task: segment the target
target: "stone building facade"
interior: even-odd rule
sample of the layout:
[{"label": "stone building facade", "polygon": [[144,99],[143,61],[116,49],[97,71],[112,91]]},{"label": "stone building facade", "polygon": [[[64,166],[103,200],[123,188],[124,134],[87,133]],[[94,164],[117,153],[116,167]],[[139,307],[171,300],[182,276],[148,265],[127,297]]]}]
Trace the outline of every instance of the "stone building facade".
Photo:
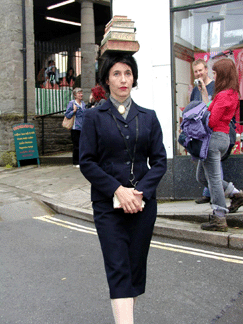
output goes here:
[{"label": "stone building facade", "polygon": [[[0,88],[0,167],[7,164],[16,165],[15,148],[12,129],[13,125],[26,122],[34,124],[38,141],[39,155],[43,151],[42,142],[42,122],[41,118],[33,120],[35,113],[35,48],[34,25],[34,0],[1,0],[0,20],[1,32],[0,43],[1,49],[0,72],[1,79]],[[93,6],[95,1],[91,0],[78,0],[80,3],[80,12],[79,16],[82,20],[81,35],[81,42],[80,47],[83,47],[82,60],[82,78],[81,82],[84,89],[84,100],[88,101],[90,90],[95,84],[95,59],[97,52],[95,44],[94,11]],[[44,121],[45,135],[45,153],[49,153],[58,151],[71,150],[71,140],[69,132],[61,127],[61,122],[64,116],[58,116],[46,117]],[[24,50],[23,45],[24,29],[26,29],[26,62],[27,76],[24,81]],[[27,87],[27,96],[24,95],[24,82]],[[25,14],[25,25],[24,27],[23,11]],[[107,0],[101,4],[109,5]]]},{"label": "stone building facade", "polygon": [[[1,50],[0,71],[1,80],[0,87],[0,165],[6,164],[6,158],[14,161],[14,153],[15,149],[13,140],[12,125],[23,122],[24,117],[23,64],[23,28],[22,5],[21,0],[2,0],[1,4],[0,19],[1,32],[0,43]],[[26,33],[27,73],[27,96],[28,118],[34,115],[35,92],[34,89],[35,85],[34,74],[34,40],[33,17],[33,1],[29,0],[25,2],[26,24]]]},{"label": "stone building facade", "polygon": [[[140,44],[140,51],[135,55],[139,68],[139,86],[133,90],[132,97],[138,104],[155,110],[162,126],[168,161],[168,170],[166,174],[158,188],[158,197],[163,198],[186,199],[192,199],[201,195],[202,189],[195,180],[195,172],[196,164],[192,162],[190,156],[181,154],[177,141],[180,122],[181,110],[186,104],[187,96],[187,86],[193,84],[193,76],[191,72],[191,63],[201,44],[197,45],[195,54],[191,47],[193,42],[199,43],[198,30],[205,31],[200,27],[204,20],[197,19],[205,16],[204,8],[208,7],[208,16],[216,12],[221,13],[224,6],[217,1],[201,1],[197,3],[183,0],[169,1],[155,0],[154,5],[141,7],[139,0],[111,0],[113,15],[125,15],[131,18],[136,22],[137,38]],[[1,77],[0,90],[0,165],[6,165],[10,159],[13,165],[15,150],[12,129],[13,125],[24,122],[23,61],[23,35],[22,12],[22,0],[1,0],[0,24],[1,28],[1,36],[0,41],[1,49],[0,72]],[[82,67],[83,78],[81,82],[84,87],[85,101],[88,97],[89,90],[94,84],[94,65],[95,49],[93,30],[93,7],[95,2],[100,3],[110,0],[76,0],[80,5],[80,14],[83,26],[81,30],[81,47],[83,48]],[[25,0],[27,52],[27,121],[35,124],[38,142],[39,153],[43,151],[42,142],[42,119],[33,119],[35,112],[35,95],[33,2],[39,4],[46,1]],[[62,116],[53,116],[45,119],[44,125],[45,135],[45,154],[60,151],[71,149],[70,134],[61,127]],[[238,34],[242,27],[242,19],[234,20],[231,11],[237,10],[239,16],[243,17],[243,8],[242,1],[224,1],[228,8],[224,18],[230,23],[220,22],[229,29],[235,24],[240,25],[234,27],[237,36],[230,40],[235,46],[235,51],[243,50],[242,33]],[[233,155],[223,163],[224,174],[225,180],[232,181],[240,189],[243,181],[242,164],[243,153]],[[192,14],[194,15],[194,23],[197,33],[191,28]],[[148,35],[148,26],[152,26],[154,32]],[[229,30],[224,34],[230,38],[233,31]],[[243,132],[240,139],[242,145],[243,141]],[[217,50],[221,53],[225,46]],[[96,38],[97,45],[101,43]],[[146,15],[146,24],[144,19]]]},{"label": "stone building facade", "polygon": [[[0,42],[1,50],[0,71],[1,75],[0,92],[0,115],[2,119],[5,114],[14,114],[23,115],[23,36],[22,13],[22,7],[21,0],[2,0],[1,3],[0,19],[1,33]],[[29,113],[34,115],[34,88],[35,84],[34,75],[34,40],[33,17],[33,0],[28,0],[25,5],[26,19],[27,62],[27,81],[28,87],[27,92]]]}]

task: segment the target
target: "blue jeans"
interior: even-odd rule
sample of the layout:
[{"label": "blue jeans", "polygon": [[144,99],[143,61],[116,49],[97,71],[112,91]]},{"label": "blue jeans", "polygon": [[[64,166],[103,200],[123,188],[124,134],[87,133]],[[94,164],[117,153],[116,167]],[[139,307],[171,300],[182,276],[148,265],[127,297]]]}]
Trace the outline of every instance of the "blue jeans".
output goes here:
[{"label": "blue jeans", "polygon": [[232,192],[234,188],[233,184],[221,179],[221,157],[225,154],[228,149],[229,145],[229,135],[221,132],[213,132],[210,140],[207,158],[205,161],[199,161],[196,174],[197,181],[206,187],[208,187],[211,195],[211,207],[215,210],[225,213],[229,212],[226,205],[225,197],[229,196]]}]

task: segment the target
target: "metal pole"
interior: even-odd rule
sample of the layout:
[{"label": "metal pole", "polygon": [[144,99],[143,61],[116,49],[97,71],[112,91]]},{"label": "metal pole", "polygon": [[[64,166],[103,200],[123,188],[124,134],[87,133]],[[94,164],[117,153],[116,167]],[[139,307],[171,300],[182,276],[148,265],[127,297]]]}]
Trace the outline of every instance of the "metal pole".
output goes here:
[{"label": "metal pole", "polygon": [[23,37],[23,50],[22,48],[23,56],[23,86],[24,104],[24,123],[27,123],[27,73],[26,54],[26,25],[25,6],[25,0],[22,0],[22,19]]},{"label": "metal pole", "polygon": [[45,148],[44,133],[44,117],[41,118],[42,122],[42,155],[44,155]]},{"label": "metal pole", "polygon": [[113,0],[110,0],[110,17],[112,20],[113,14]]}]

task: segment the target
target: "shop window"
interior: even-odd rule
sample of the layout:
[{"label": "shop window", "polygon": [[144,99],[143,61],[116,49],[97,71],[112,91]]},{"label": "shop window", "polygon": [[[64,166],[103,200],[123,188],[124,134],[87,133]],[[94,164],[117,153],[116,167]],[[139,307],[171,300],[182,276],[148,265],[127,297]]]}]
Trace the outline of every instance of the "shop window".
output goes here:
[{"label": "shop window", "polygon": [[81,49],[79,49],[79,50],[75,52],[75,60],[76,74],[77,76],[81,74]]},{"label": "shop window", "polygon": [[[185,107],[190,101],[190,97],[194,84],[194,75],[192,66],[193,60],[202,59],[207,63],[208,69],[208,75],[212,80],[212,67],[215,61],[227,56],[235,62],[239,74],[239,78],[241,101],[243,98],[243,1],[236,1],[219,5],[206,6],[187,10],[173,12],[174,48],[174,52],[175,58],[174,62],[175,82],[174,86],[175,92],[175,103],[174,105],[176,121],[176,135],[178,139],[180,131],[180,124],[182,117],[182,112]],[[237,114],[237,142],[231,154],[243,154],[243,113],[239,110]],[[173,0],[173,6],[181,6],[198,4],[208,2],[206,1],[193,1]],[[178,155],[187,155],[186,150],[176,142],[176,151]],[[242,100],[241,107],[243,106]]]},{"label": "shop window", "polygon": [[212,0],[172,0],[172,7],[181,7],[191,5],[199,5],[203,3],[212,2]]}]

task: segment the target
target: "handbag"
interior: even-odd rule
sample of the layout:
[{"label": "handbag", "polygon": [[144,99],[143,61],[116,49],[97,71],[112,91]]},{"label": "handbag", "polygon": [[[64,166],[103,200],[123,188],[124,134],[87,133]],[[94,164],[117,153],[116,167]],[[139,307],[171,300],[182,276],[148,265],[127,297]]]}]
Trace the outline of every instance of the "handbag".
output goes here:
[{"label": "handbag", "polygon": [[[118,198],[116,194],[114,194],[113,201],[113,208],[116,209],[121,208],[119,199]],[[142,208],[144,208],[145,204],[145,202],[146,201],[142,200],[141,205]]]},{"label": "handbag", "polygon": [[62,126],[67,129],[70,130],[72,129],[74,122],[75,115],[74,117],[73,115],[73,117],[69,119],[65,116],[62,123]]}]

